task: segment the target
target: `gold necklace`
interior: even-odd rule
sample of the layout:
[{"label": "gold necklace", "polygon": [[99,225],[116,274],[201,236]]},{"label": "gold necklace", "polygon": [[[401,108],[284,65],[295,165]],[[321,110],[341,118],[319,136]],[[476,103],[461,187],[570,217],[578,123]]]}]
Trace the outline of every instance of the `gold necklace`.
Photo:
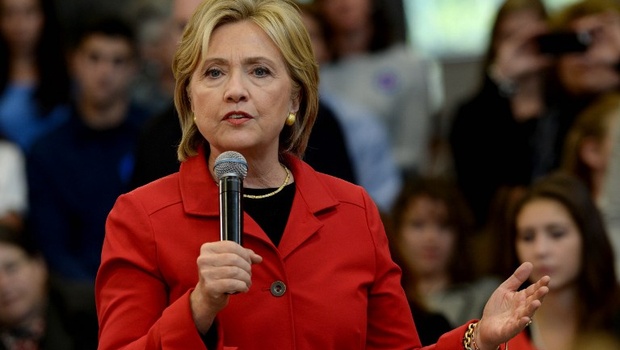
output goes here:
[{"label": "gold necklace", "polygon": [[281,186],[272,192],[262,195],[257,195],[243,194],[244,199],[245,198],[254,199],[261,199],[273,196],[282,191],[287,184],[290,178],[290,172],[288,168],[285,165],[281,164],[284,169],[286,173],[286,176],[284,181]]}]

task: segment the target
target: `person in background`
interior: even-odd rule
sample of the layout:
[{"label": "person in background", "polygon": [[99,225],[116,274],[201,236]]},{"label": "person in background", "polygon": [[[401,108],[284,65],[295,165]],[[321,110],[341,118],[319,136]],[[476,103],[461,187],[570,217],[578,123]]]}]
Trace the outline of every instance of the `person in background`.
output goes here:
[{"label": "person in background", "polygon": [[443,314],[436,312],[430,310],[418,293],[408,288],[412,274],[396,246],[394,237],[396,236],[393,231],[394,227],[391,213],[382,213],[381,218],[385,228],[389,241],[390,252],[393,260],[400,268],[402,272],[401,285],[405,291],[406,295],[420,341],[423,346],[430,345],[436,343],[441,336],[453,328],[449,321]]},{"label": "person in background", "polygon": [[443,97],[442,72],[438,63],[413,51],[395,31],[392,25],[395,21],[387,16],[385,5],[376,0],[316,0],[318,5],[330,28],[330,32],[328,45],[333,52],[332,61],[321,66],[321,81],[323,92],[363,107],[380,118],[381,122],[388,131],[393,155],[401,171],[406,176],[432,172],[431,146],[442,111]]},{"label": "person in background", "polygon": [[587,187],[577,178],[570,174],[558,172],[548,175],[535,182],[515,205],[510,214],[508,255],[511,259],[513,267],[527,261],[535,266],[530,281],[544,275],[550,275],[549,291],[541,307],[533,318],[532,324],[507,344],[511,350],[545,349],[570,350],[592,345],[587,340],[606,337],[612,339],[616,337],[613,347],[602,347],[597,349],[618,349],[620,298],[612,248],[599,211]]},{"label": "person in background", "polygon": [[[179,163],[174,150],[180,141],[181,133],[176,112],[172,103],[167,111],[153,119],[146,127],[142,134],[138,145],[135,174],[131,184],[133,188],[178,171]],[[341,125],[331,108],[322,103],[319,107],[319,114],[313,133],[310,138],[304,160],[320,171],[352,182],[357,182],[356,176]],[[181,39],[182,30],[189,19],[194,9],[199,5],[201,1],[191,0],[175,0],[173,8],[173,20],[177,33],[177,40]],[[172,52],[168,58],[172,60]]]},{"label": "person in background", "polygon": [[17,230],[23,227],[27,212],[28,205],[26,168],[25,161],[25,157],[21,149],[14,143],[7,140],[0,135],[0,224],[10,226]]},{"label": "person in background", "polygon": [[427,309],[445,316],[453,327],[481,316],[486,301],[501,282],[496,278],[484,276],[475,268],[476,255],[472,254],[475,249],[473,237],[473,220],[470,209],[455,184],[449,179],[438,177],[423,177],[409,180],[399,194],[391,214],[392,229],[388,230],[391,247],[396,260],[406,273],[403,277],[404,288],[410,300],[419,300]]},{"label": "person in background", "polygon": [[74,102],[68,120],[54,130],[38,139],[27,158],[28,183],[30,192],[30,211],[28,219],[32,232],[39,243],[53,273],[70,280],[83,281],[92,285],[99,265],[106,217],[118,196],[128,190],[133,168],[133,158],[139,132],[147,117],[147,113],[140,107],[132,103],[129,90],[136,71],[136,46],[132,28],[123,21],[116,18],[95,19],[81,31],[72,56],[73,70],[77,88]]},{"label": "person in background", "polygon": [[[166,107],[159,113],[151,117],[142,129],[137,143],[134,172],[132,176],[130,188],[135,188],[178,171],[180,163],[177,158],[176,150],[181,138],[181,129],[172,98],[174,91],[174,76],[171,68],[173,56],[185,26],[195,8],[200,4],[201,0],[171,0],[172,11],[164,22],[171,27],[162,38],[162,49],[158,50],[157,58],[162,61],[158,64],[161,68],[162,80],[166,89],[171,88],[167,92],[170,96],[166,101]],[[173,80],[173,84],[168,84],[169,79]]]},{"label": "person in background", "polygon": [[615,197],[619,186],[617,169],[620,158],[620,136],[620,93],[612,92],[602,96],[584,110],[577,118],[567,136],[563,156],[562,169],[567,172],[579,178],[589,188],[594,200],[601,211],[616,257],[616,271],[620,271],[620,231],[618,201]]},{"label": "person in background", "polygon": [[174,77],[171,70],[171,58],[177,45],[178,39],[175,26],[171,16],[173,0],[136,0],[129,12],[136,26],[136,36],[140,53],[140,70],[132,89],[133,99],[141,105],[147,107],[150,115],[157,115],[164,112],[171,104],[174,88]]},{"label": "person in background", "polygon": [[92,298],[86,298],[51,278],[44,258],[37,249],[35,243],[26,231],[16,230],[11,227],[0,224],[0,350],[40,349],[53,350],[95,350],[97,346],[97,324],[95,306]]},{"label": "person in background", "polygon": [[474,214],[477,229],[483,229],[488,223],[491,210],[500,194],[529,184],[533,179],[534,155],[538,150],[533,141],[537,123],[546,113],[545,89],[546,73],[552,63],[550,56],[541,54],[535,41],[536,37],[548,31],[546,22],[548,15],[541,0],[505,0],[496,14],[491,30],[489,44],[482,65],[482,78],[478,90],[460,103],[453,117],[449,138],[454,174],[460,189]]},{"label": "person in background", "polygon": [[602,188],[611,158],[611,154],[617,135],[615,134],[618,128],[620,116],[620,93],[613,92],[602,96],[584,110],[577,118],[567,135],[563,153],[562,169],[578,177],[589,189],[596,203],[600,203],[603,193]]},{"label": "person in background", "polygon": [[[385,126],[378,117],[362,106],[350,103],[324,90],[320,84],[319,88],[320,100],[334,111],[335,116],[342,125],[348,152],[351,156],[352,163],[357,183],[367,190],[381,211],[385,213],[389,212],[396,197],[402,185],[402,175],[392,153],[387,130]],[[315,56],[320,67],[330,61],[332,56],[327,44],[328,28],[327,24],[316,5],[306,4],[300,4],[303,20],[311,39]]]},{"label": "person in background", "polygon": [[65,48],[55,10],[54,1],[50,0],[0,0],[0,132],[9,140],[16,143],[23,151],[27,151],[38,136],[54,128],[66,119],[66,111],[70,93],[70,81],[65,54]]},{"label": "person in background", "polygon": [[[176,79],[175,100],[184,135],[178,150],[181,171],[121,195],[108,216],[101,263],[96,281],[96,299],[100,328],[99,349],[220,349],[232,347],[259,349],[392,349],[421,347],[400,280],[400,270],[391,257],[378,209],[364,188],[314,170],[302,159],[318,110],[318,70],[310,40],[294,2],[285,0],[206,0],[199,6],[186,27],[173,64]],[[547,276],[523,291],[515,291],[529,276],[532,265],[525,263],[497,289],[488,302],[480,321],[473,321],[442,336],[434,349],[474,348],[493,349],[521,331],[533,315],[547,291]],[[248,164],[243,183],[243,244],[220,240],[219,199],[215,161],[228,150],[241,154]]]}]

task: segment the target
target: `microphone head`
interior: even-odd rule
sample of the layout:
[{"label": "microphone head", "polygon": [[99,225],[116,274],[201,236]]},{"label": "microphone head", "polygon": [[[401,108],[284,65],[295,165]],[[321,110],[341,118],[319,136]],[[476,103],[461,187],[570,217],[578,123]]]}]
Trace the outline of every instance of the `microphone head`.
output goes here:
[{"label": "microphone head", "polygon": [[214,166],[214,170],[217,177],[221,179],[225,176],[235,176],[244,179],[247,174],[247,170],[248,168],[246,160],[241,154],[235,151],[227,151],[222,153],[216,158]]}]

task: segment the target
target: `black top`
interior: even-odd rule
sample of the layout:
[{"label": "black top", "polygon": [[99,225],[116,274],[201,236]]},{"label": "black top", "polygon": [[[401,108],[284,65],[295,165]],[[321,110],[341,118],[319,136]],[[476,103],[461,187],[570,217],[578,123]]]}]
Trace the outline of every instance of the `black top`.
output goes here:
[{"label": "black top", "polygon": [[[243,198],[243,208],[259,225],[268,236],[276,247],[278,246],[282,237],[291,209],[295,192],[295,183],[291,183],[283,188],[283,190],[272,196],[260,199]],[[257,189],[253,189],[247,188],[243,190],[245,194],[262,195],[275,191],[277,188]]]},{"label": "black top", "polygon": [[177,172],[180,166],[177,156],[177,150],[182,134],[178,117],[174,105],[170,104],[162,113],[153,117],[145,126],[141,132],[136,151],[134,171],[130,187],[135,188],[167,175]]}]

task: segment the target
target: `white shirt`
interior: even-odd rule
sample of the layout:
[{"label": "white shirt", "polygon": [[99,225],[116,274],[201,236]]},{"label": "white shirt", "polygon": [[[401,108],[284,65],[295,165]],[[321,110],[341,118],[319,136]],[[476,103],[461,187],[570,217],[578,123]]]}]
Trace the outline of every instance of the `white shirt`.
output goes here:
[{"label": "white shirt", "polygon": [[6,141],[0,140],[0,216],[3,216],[12,211],[21,214],[25,214],[28,205],[27,196],[27,181],[24,155],[20,149],[14,144]]}]

